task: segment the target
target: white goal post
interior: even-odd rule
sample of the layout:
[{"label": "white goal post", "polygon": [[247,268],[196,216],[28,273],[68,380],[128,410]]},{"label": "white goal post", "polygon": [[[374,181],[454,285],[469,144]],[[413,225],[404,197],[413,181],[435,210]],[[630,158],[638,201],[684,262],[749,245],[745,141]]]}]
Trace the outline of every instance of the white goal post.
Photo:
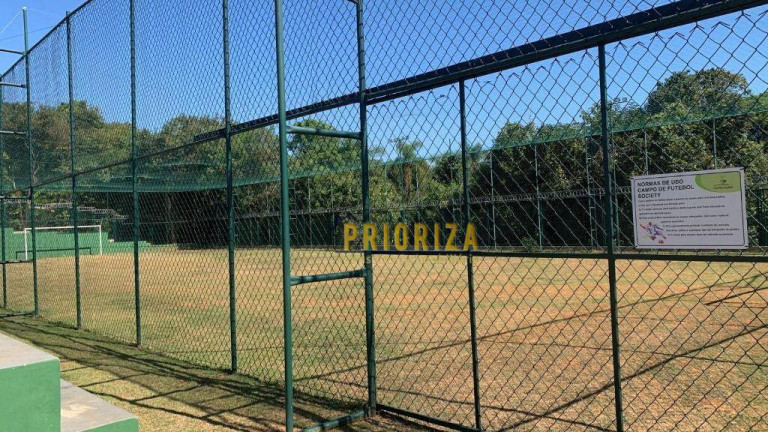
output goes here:
[{"label": "white goal post", "polygon": [[[103,248],[102,225],[81,225],[77,227],[78,230],[85,229],[98,229],[99,252],[99,256],[103,254]],[[69,229],[74,231],[75,226],[72,225],[68,226],[55,226],[39,227],[35,227],[35,231],[46,231],[65,230]],[[28,239],[28,233],[30,233],[32,229],[28,227],[23,229],[24,241],[24,246],[25,260],[29,260]]]}]

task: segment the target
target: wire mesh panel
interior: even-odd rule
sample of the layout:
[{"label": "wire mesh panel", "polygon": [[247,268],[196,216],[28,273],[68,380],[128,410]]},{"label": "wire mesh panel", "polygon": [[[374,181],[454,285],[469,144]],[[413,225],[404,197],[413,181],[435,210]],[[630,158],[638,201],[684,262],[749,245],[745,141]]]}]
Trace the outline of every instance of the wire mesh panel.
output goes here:
[{"label": "wire mesh panel", "polygon": [[[130,231],[133,215],[130,182],[130,165],[123,162],[131,155],[130,16],[129,5],[124,2],[107,1],[80,9],[69,18],[69,43],[72,93],[71,97],[74,146],[74,172],[85,172],[77,177],[77,213],[80,224],[102,226],[102,240],[106,231],[107,242],[101,255],[80,254],[80,279],[82,303],[82,326],[128,342],[136,342],[135,297],[133,279],[134,267]],[[99,213],[91,213],[89,208],[97,209]]]},{"label": "wire mesh panel", "polygon": [[[26,90],[22,88],[3,86],[2,91],[2,130],[21,134],[3,134],[1,138],[5,157],[3,164],[4,177],[3,182],[4,192],[14,192],[30,186],[30,152],[25,137],[27,129],[26,110]],[[26,83],[24,62],[18,62],[2,76],[2,82],[21,84]]]},{"label": "wire mesh panel", "polygon": [[31,245],[28,236],[25,243],[24,229],[29,227],[29,200],[15,193],[3,203],[5,214],[5,228],[2,233],[5,246],[6,263],[5,268],[5,280],[3,290],[3,300],[4,308],[17,312],[32,312],[35,306],[34,301],[33,278],[31,259]]},{"label": "wire mesh panel", "polygon": [[338,1],[319,3],[309,0],[284,1],[285,41],[286,100],[288,110],[291,110],[357,91],[357,72],[356,15],[354,3]]},{"label": "wire mesh panel", "polygon": [[[281,282],[282,278],[281,253],[279,245],[279,219],[278,184],[272,181],[249,186],[238,187],[235,191],[236,205],[236,253],[238,340],[240,370],[268,382],[283,383],[283,327]],[[273,154],[277,154],[274,139],[270,139]]]},{"label": "wire mesh panel", "polygon": [[[379,392],[378,400],[381,404],[411,411],[459,424],[472,425],[474,421],[472,363],[469,338],[466,260],[462,257],[421,256],[418,251],[441,250],[450,243],[459,250],[463,241],[451,239],[450,226],[465,225],[459,199],[462,174],[459,153],[460,146],[458,86],[451,86],[372,106],[369,110],[369,137],[374,165],[371,177],[372,203],[372,220],[376,225],[377,239],[374,269]],[[389,256],[385,251],[400,252]],[[423,234],[423,241],[416,240]]]},{"label": "wire mesh panel", "polygon": [[[130,165],[119,165],[114,167],[78,176],[78,204],[77,208],[79,225],[101,227],[102,233],[100,239],[103,243],[103,254],[80,253],[80,276],[82,303],[82,324],[84,328],[102,333],[123,341],[134,343],[136,339],[136,319],[132,228],[133,220],[133,202],[131,190],[120,185],[110,187],[108,183],[109,179],[119,179],[130,174]],[[80,229],[80,239],[83,247],[88,247],[88,235],[94,235],[92,230]]]},{"label": "wire mesh panel", "polygon": [[227,281],[225,195],[223,189],[206,189],[203,178],[198,179],[201,186],[195,190],[176,191],[176,186],[186,185],[185,172],[198,169],[196,164],[206,164],[211,179],[221,179],[223,155],[221,143],[215,141],[203,146],[178,150],[160,158],[140,160],[139,169],[139,238],[142,243],[140,254],[140,290],[143,344],[176,356],[219,368],[226,368],[229,364],[228,285]]},{"label": "wire mesh panel", "polygon": [[591,259],[495,258],[486,257],[474,260],[478,300],[478,347],[480,363],[483,412],[487,427],[493,430],[516,428],[527,430],[566,430],[574,428],[614,429],[614,421],[611,365],[610,316],[607,289],[607,266],[605,262]]},{"label": "wire mesh panel", "polygon": [[594,248],[602,224],[595,207],[602,207],[600,165],[595,158],[599,142],[590,139],[589,125],[582,123],[581,115],[597,106],[597,61],[595,52],[587,51],[560,58],[475,79],[467,83],[467,102],[468,142],[473,145],[472,180],[470,187],[471,207],[483,244],[495,248],[513,248],[530,251],[567,247],[571,249]]},{"label": "wire mesh panel", "polygon": [[[613,77],[608,87],[615,132],[611,137],[615,153],[615,177],[618,187],[627,186],[632,175],[737,167],[745,168],[750,249],[739,254],[749,262],[720,261],[713,251],[701,251],[691,260],[672,261],[635,259],[618,262],[621,351],[627,424],[646,430],[759,430],[766,404],[765,363],[768,353],[763,343],[766,319],[765,273],[761,189],[766,177],[764,122],[761,114],[766,84],[764,77],[765,11],[750,11],[733,14],[719,22],[708,22],[618,43],[609,48],[609,74]],[[632,245],[631,198],[618,194],[620,245]]]},{"label": "wire mesh panel", "polygon": [[70,17],[72,77],[74,89],[75,137],[76,144],[75,170],[80,171],[102,167],[108,164],[124,161],[130,157],[131,118],[129,4],[116,0],[96,1],[79,10]]},{"label": "wire mesh panel", "polygon": [[59,179],[70,174],[70,158],[67,55],[66,46],[66,24],[59,24],[30,55],[30,95],[34,110],[32,118],[32,133],[33,176],[36,184]]},{"label": "wire mesh panel", "polygon": [[[578,258],[554,258],[536,257],[536,253],[575,250],[602,249],[602,182],[598,144],[581,118],[598,104],[597,52],[586,51],[467,82],[467,140],[473,144],[469,176],[470,220],[477,225],[482,249],[501,252],[499,256],[480,256],[473,259],[477,297],[478,351],[483,425],[489,429],[560,430],[583,428],[611,429],[615,427],[611,365],[612,358],[607,263],[601,260]],[[530,258],[504,257],[504,251],[531,254]]]},{"label": "wire mesh panel", "polygon": [[462,257],[446,257],[395,255],[377,255],[375,260],[378,354],[379,402],[432,417],[472,427],[474,420],[469,320],[466,290],[460,288],[466,285],[466,260]]},{"label": "wire mesh panel", "polygon": [[[74,228],[72,220],[72,201],[71,182],[68,178],[66,181],[49,184],[39,190],[35,203],[36,209],[35,217],[36,245],[40,302],[40,313],[48,319],[65,323],[75,327],[77,323],[77,316],[75,270],[75,235],[86,237],[77,247],[79,254],[99,254],[100,239],[94,238],[100,234],[100,230],[91,228],[89,234]],[[24,232],[25,239],[31,240],[31,228]]]},{"label": "wire mesh panel", "polygon": [[760,429],[766,404],[764,364],[768,353],[763,342],[765,338],[765,263],[691,262],[675,262],[630,260],[619,262],[622,345],[622,359],[627,421],[635,427],[650,430],[680,429],[743,430]]},{"label": "wire mesh panel", "polygon": [[[326,418],[337,417],[362,406],[366,399],[366,348],[364,282],[360,277],[295,285],[292,290],[292,321],[294,333],[294,374],[297,403],[302,404],[319,399],[325,401],[326,408],[339,412]],[[362,188],[358,180],[360,173],[360,141],[352,139],[305,135],[294,135],[289,140],[292,156],[289,160],[289,171],[291,178],[289,184],[292,275],[307,276],[354,271],[363,267],[362,255],[335,248],[337,233],[341,235],[340,222],[321,213],[328,208],[329,196],[334,194],[335,204],[346,209],[344,219],[361,221]],[[357,110],[345,108],[326,112],[322,116],[298,119],[292,125],[327,130],[352,131],[360,129]]]},{"label": "wire mesh panel", "polygon": [[[398,2],[222,1],[194,2],[93,0],[62,21],[0,79],[0,181],[4,247],[3,310],[40,313],[46,318],[92,330],[198,364],[252,375],[286,397],[286,423],[293,422],[291,391],[295,391],[297,425],[327,429],[378,411],[458,430],[761,430],[767,414],[765,249],[768,244],[768,118],[766,114],[766,6],[747,0],[638,1],[561,3],[406,0]],[[635,249],[632,177],[721,168],[744,168],[748,247],[742,251]],[[287,90],[278,108],[278,86]]]},{"label": "wire mesh panel", "polygon": [[[223,114],[222,53],[221,2],[177,1],[147,1],[137,0],[135,4],[136,64],[136,88],[137,128],[159,133],[162,139],[143,139],[138,142],[137,154],[144,154],[189,143],[197,135],[220,127]],[[178,21],[172,26],[164,24],[171,15]],[[200,43],[189,44],[190,39]]]},{"label": "wire mesh panel", "polygon": [[[375,86],[395,81],[497,52],[627,15],[671,3],[667,0],[653,1],[623,1],[603,2],[590,0],[574,4],[563,2],[546,3],[533,1],[517,2],[489,2],[478,0],[404,0],[393,4],[371,1],[366,4],[370,85]],[[498,61],[499,56],[490,61]]]}]

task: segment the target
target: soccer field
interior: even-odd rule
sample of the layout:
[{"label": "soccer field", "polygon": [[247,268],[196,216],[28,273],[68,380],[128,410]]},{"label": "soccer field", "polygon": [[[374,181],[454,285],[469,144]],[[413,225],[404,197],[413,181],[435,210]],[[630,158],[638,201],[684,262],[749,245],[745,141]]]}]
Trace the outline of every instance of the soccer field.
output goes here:
[{"label": "soccer field", "polygon": [[[621,260],[617,262],[620,342],[625,418],[635,429],[692,430],[702,423],[714,428],[746,430],[757,425],[768,408],[768,377],[760,365],[767,363],[768,263],[739,263]],[[553,429],[612,428],[614,419],[607,261],[586,259],[474,257],[474,269],[477,311],[479,389],[484,424],[489,428]],[[379,255],[374,256],[375,321],[379,403],[414,411],[456,423],[471,424],[474,416],[466,257]],[[211,367],[227,368],[231,360],[227,250],[149,249],[140,255],[142,346]],[[344,280],[293,287],[293,308],[296,391],[301,396],[354,404],[366,399],[365,317],[362,280]],[[239,249],[236,256],[237,304],[237,340],[241,372],[269,382],[283,381],[281,256],[279,249]],[[130,342],[135,339],[133,265],[131,252],[81,257],[83,327]],[[73,257],[39,258],[40,311],[47,319],[75,323],[75,291]],[[300,249],[292,251],[293,274],[317,274],[362,267],[362,254]],[[31,266],[8,265],[8,302],[17,311],[32,307]]]}]

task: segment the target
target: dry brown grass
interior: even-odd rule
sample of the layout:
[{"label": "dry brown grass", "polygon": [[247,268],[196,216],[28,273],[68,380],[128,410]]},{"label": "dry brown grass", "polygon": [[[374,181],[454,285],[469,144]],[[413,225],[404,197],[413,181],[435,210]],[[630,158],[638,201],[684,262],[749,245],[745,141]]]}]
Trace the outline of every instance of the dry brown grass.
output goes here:
[{"label": "dry brown grass", "polygon": [[[282,395],[279,388],[242,376],[219,372],[129,346],[89,332],[67,328],[29,317],[18,317],[0,320],[0,330],[48,351],[61,359],[62,377],[118,406],[128,410],[138,417],[142,431],[160,432],[197,431],[203,432],[246,431],[271,431],[283,429],[284,416]],[[391,417],[379,417],[356,422],[342,429],[350,431],[422,430],[414,425],[407,425]],[[333,416],[334,411],[310,400],[300,400],[296,410],[297,421],[308,424]]]},{"label": "dry brown grass", "polygon": [[[618,286],[622,374],[626,422],[636,430],[754,429],[768,413],[767,376],[768,264],[618,261]],[[610,317],[606,262],[582,259],[474,258],[477,306],[479,373],[484,426],[491,429],[609,429],[614,427]],[[379,400],[383,403],[471,426],[473,420],[472,379],[466,261],[465,257],[378,256],[374,257]],[[225,369],[229,364],[229,323],[226,251],[157,250],[141,254],[143,344],[149,348],[204,365]],[[365,398],[366,381],[363,282],[352,280],[297,286],[293,293],[297,394],[354,403]],[[277,383],[282,377],[282,299],[279,250],[237,250],[237,308],[240,372]],[[83,324],[88,328],[129,342],[134,339],[132,258],[130,254],[82,257]],[[41,306],[46,317],[70,323],[74,320],[72,258],[40,259]],[[292,257],[294,274],[324,273],[362,267],[360,254],[295,249]],[[9,282],[15,303],[28,302],[29,269],[9,266]]]}]

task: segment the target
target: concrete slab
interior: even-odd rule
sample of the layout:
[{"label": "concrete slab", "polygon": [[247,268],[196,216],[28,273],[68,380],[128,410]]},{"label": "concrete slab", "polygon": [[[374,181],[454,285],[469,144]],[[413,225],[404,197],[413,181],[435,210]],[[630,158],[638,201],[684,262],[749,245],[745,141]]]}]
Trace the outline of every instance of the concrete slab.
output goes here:
[{"label": "concrete slab", "polygon": [[60,426],[60,393],[59,389],[60,369],[59,359],[34,347],[0,333],[0,431],[24,431],[57,432]]},{"label": "concrete slab", "polygon": [[115,406],[88,392],[75,386],[67,381],[61,380],[61,432],[139,432],[138,419],[129,412]]}]

